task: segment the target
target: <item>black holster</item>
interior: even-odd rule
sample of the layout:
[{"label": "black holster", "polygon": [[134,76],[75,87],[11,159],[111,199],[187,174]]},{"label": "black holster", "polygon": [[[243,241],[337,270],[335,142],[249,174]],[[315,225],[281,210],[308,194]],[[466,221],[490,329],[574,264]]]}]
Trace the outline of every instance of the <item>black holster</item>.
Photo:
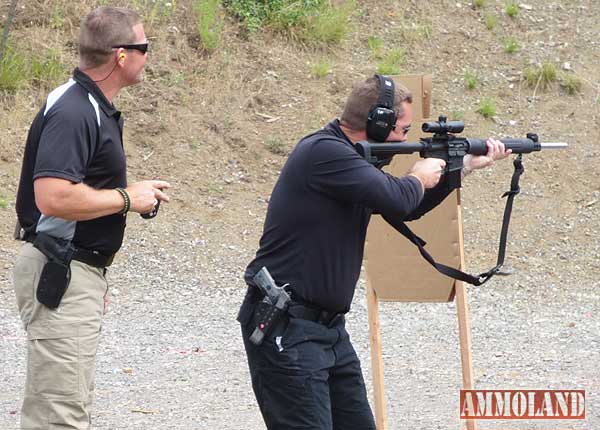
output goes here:
[{"label": "black holster", "polygon": [[38,301],[50,308],[54,309],[58,307],[69,285],[71,276],[70,265],[75,249],[71,241],[53,237],[44,233],[38,233],[32,245],[47,257],[48,261],[44,266],[37,286],[36,295]]}]

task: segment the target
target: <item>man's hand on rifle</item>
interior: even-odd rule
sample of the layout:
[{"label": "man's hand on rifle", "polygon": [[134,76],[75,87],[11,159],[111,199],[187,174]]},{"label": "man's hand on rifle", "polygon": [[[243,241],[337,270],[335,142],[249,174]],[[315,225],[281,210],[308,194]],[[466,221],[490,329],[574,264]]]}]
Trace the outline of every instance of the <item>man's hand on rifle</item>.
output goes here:
[{"label": "man's hand on rifle", "polygon": [[444,170],[446,163],[444,160],[435,158],[427,158],[416,162],[408,173],[408,175],[416,177],[421,183],[423,190],[435,187],[438,183]]},{"label": "man's hand on rifle", "polygon": [[487,155],[476,156],[469,154],[466,155],[463,160],[463,165],[464,167],[463,172],[466,174],[470,173],[474,170],[481,169],[492,165],[494,161],[506,158],[512,153],[512,150],[506,150],[504,144],[498,140],[489,137],[486,142],[488,149]]}]

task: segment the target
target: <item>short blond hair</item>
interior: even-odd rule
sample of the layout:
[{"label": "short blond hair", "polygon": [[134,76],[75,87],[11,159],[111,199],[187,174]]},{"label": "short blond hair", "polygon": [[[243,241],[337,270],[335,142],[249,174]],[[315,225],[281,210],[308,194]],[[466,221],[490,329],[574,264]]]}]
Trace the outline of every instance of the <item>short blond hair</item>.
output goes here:
[{"label": "short blond hair", "polygon": [[[376,105],[379,98],[380,90],[380,82],[378,78],[374,76],[369,78],[365,81],[355,85],[346,102],[340,119],[343,125],[355,131],[361,131],[366,129],[367,121],[370,110]],[[404,86],[395,82],[394,105],[394,109],[399,119],[404,115],[404,110],[402,104],[405,102],[412,103],[412,93]]]},{"label": "short blond hair", "polygon": [[112,47],[117,45],[130,44],[135,43],[135,34],[132,27],[142,22],[140,16],[134,11],[129,9],[117,7],[101,7],[94,10],[82,19],[79,38],[79,48],[80,60],[83,67],[90,68],[97,67],[104,64],[109,61],[112,51]]}]

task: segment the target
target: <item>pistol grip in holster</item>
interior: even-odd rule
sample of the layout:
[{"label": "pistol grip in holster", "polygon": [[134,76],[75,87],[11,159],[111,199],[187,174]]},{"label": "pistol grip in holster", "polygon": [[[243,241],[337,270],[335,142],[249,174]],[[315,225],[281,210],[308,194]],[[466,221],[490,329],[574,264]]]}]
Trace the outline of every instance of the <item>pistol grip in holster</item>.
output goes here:
[{"label": "pistol grip in holster", "polygon": [[71,272],[70,265],[75,248],[69,240],[55,238],[44,233],[38,233],[33,243],[34,246],[47,257],[47,261],[42,270],[36,291],[36,298],[42,304],[46,305],[49,309],[54,309],[58,307],[69,285],[71,277]]},{"label": "pistol grip in holster", "polygon": [[265,337],[269,335],[280,320],[287,310],[287,302],[283,307],[279,307],[276,305],[271,304],[268,298],[266,298],[257,305],[254,314],[254,320],[256,324],[256,328],[255,329],[250,337],[250,341],[257,346],[263,343]]}]

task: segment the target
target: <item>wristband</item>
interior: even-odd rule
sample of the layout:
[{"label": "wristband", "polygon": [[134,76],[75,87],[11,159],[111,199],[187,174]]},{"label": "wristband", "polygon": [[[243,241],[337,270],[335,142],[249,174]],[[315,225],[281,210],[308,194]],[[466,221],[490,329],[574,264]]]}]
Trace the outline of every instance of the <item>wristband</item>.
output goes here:
[{"label": "wristband", "polygon": [[123,188],[119,187],[115,188],[115,189],[122,197],[124,201],[124,206],[122,210],[117,213],[121,214],[125,214],[130,210],[131,206],[131,202],[130,198],[128,194]]}]

